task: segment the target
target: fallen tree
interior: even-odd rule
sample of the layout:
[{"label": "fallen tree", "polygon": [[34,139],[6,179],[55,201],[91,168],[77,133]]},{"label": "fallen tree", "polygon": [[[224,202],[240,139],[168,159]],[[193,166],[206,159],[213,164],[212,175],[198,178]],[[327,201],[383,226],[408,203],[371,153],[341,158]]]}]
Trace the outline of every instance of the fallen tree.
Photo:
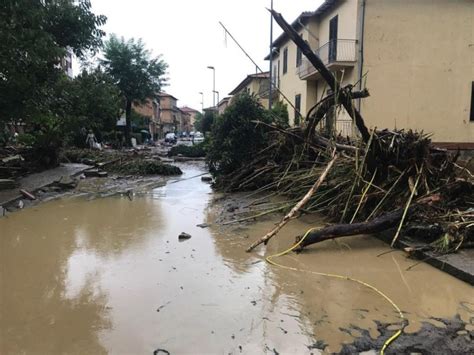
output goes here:
[{"label": "fallen tree", "polygon": [[[433,249],[445,252],[456,250],[474,236],[474,186],[472,175],[466,175],[463,167],[456,163],[459,155],[435,148],[432,144],[428,134],[409,130],[367,129],[363,118],[355,108],[353,99],[368,97],[368,91],[354,92],[351,85],[343,87],[338,83],[319,58],[285,21],[280,14],[273,12],[275,19],[320,73],[332,89],[332,93],[323,99],[308,112],[304,127],[283,128],[271,123],[253,118],[252,122],[257,126],[265,144],[255,146],[258,150],[247,152],[246,157],[228,171],[213,170],[217,188],[232,191],[252,190],[254,195],[259,195],[254,206],[260,206],[256,216],[262,216],[267,213],[260,203],[266,196],[286,196],[286,201],[273,203],[268,211],[290,211],[275,228],[250,246],[248,251],[270,239],[291,219],[302,213],[321,213],[337,224],[310,232],[301,244],[301,248],[321,241],[357,234],[377,233],[395,227],[392,246],[408,232],[421,231],[410,226],[439,226],[433,229],[438,231],[437,240],[425,240]],[[350,115],[362,136],[361,140],[341,136],[324,129],[324,121],[331,110],[343,109]],[[223,160],[215,159],[211,162],[215,168],[232,158],[232,151],[223,146],[219,153]],[[335,149],[339,156],[335,162],[332,157]],[[226,132],[212,132],[221,136]],[[416,236],[424,239],[423,232]],[[315,190],[315,181],[320,182]],[[250,220],[251,216],[239,220]]]}]

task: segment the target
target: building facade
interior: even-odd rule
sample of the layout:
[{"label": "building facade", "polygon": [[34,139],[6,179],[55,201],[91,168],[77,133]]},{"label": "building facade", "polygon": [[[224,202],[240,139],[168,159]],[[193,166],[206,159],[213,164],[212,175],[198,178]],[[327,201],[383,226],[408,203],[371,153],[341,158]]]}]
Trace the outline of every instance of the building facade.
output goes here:
[{"label": "building facade", "polygon": [[234,96],[239,94],[243,92],[246,92],[254,95],[258,98],[260,103],[266,108],[268,108],[269,100],[269,72],[265,72],[263,73],[251,74],[246,77],[240,84],[229,93],[229,95]]},{"label": "building facade", "polygon": [[224,113],[224,112],[229,105],[231,100],[231,96],[226,96],[228,97],[225,97],[221,100],[220,101],[217,106],[218,108],[218,113],[219,115]]},{"label": "building facade", "polygon": [[160,115],[159,124],[161,137],[170,132],[177,132],[181,121],[181,112],[177,106],[178,99],[171,95],[164,92],[162,92],[157,95],[159,101],[160,111]]},{"label": "building facade", "polygon": [[[369,97],[356,102],[368,126],[393,129],[409,128],[433,133],[432,141],[453,147],[474,149],[474,46],[474,1],[467,0],[336,0],[326,0],[316,11],[303,13],[291,24],[316,52],[342,85],[353,84],[358,89],[366,87],[370,93]],[[280,98],[286,96],[293,108],[289,109],[290,123],[297,123],[317,101],[327,95],[328,87],[318,72],[299,51],[286,35],[282,34],[272,43],[275,49],[272,53],[274,85],[281,90]],[[352,122],[346,113],[341,111],[337,114],[336,129],[345,136],[355,133]]]},{"label": "building facade", "polygon": [[185,131],[187,132],[194,131],[194,124],[196,119],[196,115],[200,112],[196,110],[187,106],[184,106],[179,109],[186,115],[189,116],[189,120],[188,127]]},{"label": "building facade", "polygon": [[145,103],[141,104],[133,104],[133,110],[142,116],[146,117],[148,121],[148,125],[149,131],[154,140],[155,139],[159,138],[160,132],[159,120],[160,114],[160,108],[158,100],[154,99],[148,99]]}]

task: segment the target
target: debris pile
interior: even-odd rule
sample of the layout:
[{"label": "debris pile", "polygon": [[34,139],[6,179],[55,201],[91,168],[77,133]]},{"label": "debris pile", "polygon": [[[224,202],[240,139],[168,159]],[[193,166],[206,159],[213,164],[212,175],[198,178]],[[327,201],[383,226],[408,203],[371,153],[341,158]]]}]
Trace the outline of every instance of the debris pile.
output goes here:
[{"label": "debris pile", "polygon": [[69,149],[63,152],[62,159],[65,162],[83,163],[97,167],[91,170],[89,174],[100,177],[101,173],[107,172],[128,175],[137,175],[141,176],[146,175],[181,175],[182,171],[178,167],[162,162],[161,158],[148,152],[126,151],[120,151],[114,150],[108,151],[104,151],[81,149]]},{"label": "debris pile", "polygon": [[[254,123],[266,128],[267,146],[253,153],[246,163],[229,173],[216,176],[216,187],[231,191],[252,190],[261,195],[252,204],[258,207],[258,216],[277,211],[290,211],[278,226],[249,247],[249,251],[273,237],[286,222],[302,213],[321,213],[329,217],[335,224],[306,234],[300,244],[300,249],[321,241],[345,236],[379,232],[394,228],[392,246],[403,236],[410,236],[422,239],[431,248],[440,252],[453,252],[474,240],[474,176],[464,167],[458,163],[458,155],[435,148],[427,134],[410,130],[368,130],[362,117],[353,104],[353,99],[368,97],[368,91],[354,92],[352,86],[341,87],[319,58],[278,13],[273,13],[274,18],[321,74],[333,91],[308,112],[304,128],[299,127],[286,129],[260,121]],[[321,120],[343,108],[351,116],[362,138],[354,141],[337,135],[326,128],[321,128]],[[262,205],[269,196],[284,196],[286,201]]]}]

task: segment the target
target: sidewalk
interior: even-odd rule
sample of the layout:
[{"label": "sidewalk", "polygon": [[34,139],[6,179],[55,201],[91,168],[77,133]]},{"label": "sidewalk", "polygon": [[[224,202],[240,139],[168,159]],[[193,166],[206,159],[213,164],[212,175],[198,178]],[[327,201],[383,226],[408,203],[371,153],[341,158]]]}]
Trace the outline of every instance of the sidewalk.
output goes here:
[{"label": "sidewalk", "polygon": [[23,197],[20,191],[21,188],[29,192],[32,192],[40,188],[59,180],[63,176],[73,176],[91,167],[83,164],[61,164],[61,166],[38,173],[32,174],[18,180],[19,186],[18,188],[0,191],[0,206],[7,204],[9,202]]},{"label": "sidewalk", "polygon": [[[415,260],[420,260],[436,268],[472,285],[474,285],[474,249],[461,249],[455,253],[452,253],[444,255],[439,255],[430,251],[417,251],[413,253]],[[406,247],[415,248],[425,245],[408,238],[397,242],[397,248],[402,249]],[[376,234],[375,237],[384,241],[390,243],[395,231],[391,230]]]}]

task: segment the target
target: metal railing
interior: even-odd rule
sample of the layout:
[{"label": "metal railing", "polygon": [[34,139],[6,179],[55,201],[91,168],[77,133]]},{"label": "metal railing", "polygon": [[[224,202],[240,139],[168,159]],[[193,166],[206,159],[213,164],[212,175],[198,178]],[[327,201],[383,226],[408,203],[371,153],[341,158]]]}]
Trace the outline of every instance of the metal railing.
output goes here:
[{"label": "metal railing", "polygon": [[[335,134],[344,137],[353,137],[354,135],[354,128],[352,120],[344,119],[336,119],[335,125],[333,128]],[[326,120],[324,119],[319,123],[318,127],[321,133],[322,132],[326,132]]]},{"label": "metal railing", "polygon": [[[314,51],[321,59],[324,64],[326,65],[337,62],[342,63],[346,62],[351,63],[356,61],[356,52],[357,40],[341,39],[333,40],[325,44]],[[307,58],[304,58],[301,64],[297,69],[297,73],[301,79],[316,72],[317,71]]]}]

